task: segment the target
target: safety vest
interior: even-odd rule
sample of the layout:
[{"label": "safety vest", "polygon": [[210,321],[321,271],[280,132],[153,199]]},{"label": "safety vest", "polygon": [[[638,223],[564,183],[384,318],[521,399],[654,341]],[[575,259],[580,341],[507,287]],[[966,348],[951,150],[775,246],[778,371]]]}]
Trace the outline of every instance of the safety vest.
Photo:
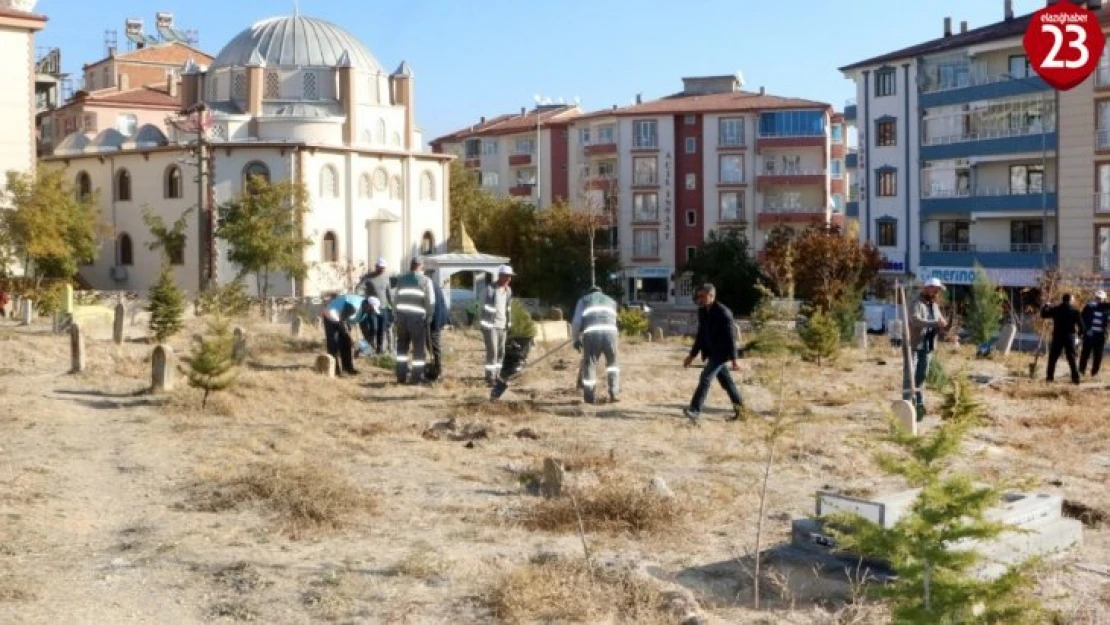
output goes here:
[{"label": "safety vest", "polygon": [[505,286],[504,310],[499,310],[497,306],[497,297],[499,289],[495,283],[487,286],[483,297],[484,301],[480,317],[480,325],[484,328],[507,329],[511,328],[511,316],[512,292],[511,287]]},{"label": "safety vest", "polygon": [[396,313],[401,314],[407,314],[418,315],[422,317],[426,316],[428,307],[425,288],[428,278],[415,272],[410,272],[405,274],[398,280],[398,286],[394,300]]},{"label": "safety vest", "polygon": [[600,292],[587,294],[581,299],[583,306],[581,317],[581,334],[604,332],[617,332],[617,304],[613,299]]}]

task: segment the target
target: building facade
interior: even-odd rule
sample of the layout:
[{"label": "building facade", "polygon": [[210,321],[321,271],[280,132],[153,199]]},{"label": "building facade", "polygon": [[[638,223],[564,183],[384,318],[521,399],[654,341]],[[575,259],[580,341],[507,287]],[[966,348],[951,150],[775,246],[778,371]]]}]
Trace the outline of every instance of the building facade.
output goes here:
[{"label": "building facade", "polygon": [[0,126],[0,192],[5,188],[7,171],[30,172],[35,169],[35,134],[36,86],[34,34],[45,27],[46,17],[32,13],[36,2],[29,0],[0,0],[0,53],[6,61],[0,65],[0,82],[4,87],[0,92],[0,118],[3,122]]},{"label": "building facade", "polygon": [[[310,201],[303,228],[312,243],[305,252],[310,274],[299,284],[285,276],[270,276],[270,295],[316,295],[349,287],[382,256],[393,273],[403,272],[412,256],[438,252],[448,233],[447,166],[451,158],[419,149],[423,142],[414,118],[414,80],[407,62],[387,73],[365,46],[338,25],[300,15],[263,20],[240,33],[226,45],[206,69],[189,60],[182,68],[178,109],[193,112],[173,126],[168,134],[152,122],[128,136],[111,126],[93,136],[76,131],[65,138],[42,165],[63,169],[79,193],[98,192],[101,212],[115,234],[92,265],[81,268],[82,277],[95,289],[148,290],[159,276],[160,256],[146,247],[152,238],[143,221],[143,210],[153,210],[171,224],[193,207],[187,218],[188,243],[183,258],[172,259],[179,285],[194,293],[211,277],[223,284],[234,278],[239,269],[228,262],[226,245],[211,238],[214,208],[241,195],[250,176],[303,183]],[[197,183],[197,137],[205,138],[206,174]]]},{"label": "building facade", "polygon": [[1092,94],[1099,72],[1074,91],[1058,93],[1036,75],[1024,54],[1022,39],[1032,15],[1014,16],[1011,0],[999,3],[1001,21],[969,31],[964,21],[957,31],[946,16],[939,38],[840,68],[857,86],[857,98],[846,107],[846,118],[858,128],[859,150],[856,159],[859,187],[848,207],[849,216],[858,220],[860,237],[875,243],[887,258],[886,273],[921,278],[937,277],[949,284],[970,285],[977,263],[999,284],[1017,290],[1036,286],[1044,270],[1078,254],[1090,267],[1096,211],[1097,174],[1094,161],[1097,98]]}]

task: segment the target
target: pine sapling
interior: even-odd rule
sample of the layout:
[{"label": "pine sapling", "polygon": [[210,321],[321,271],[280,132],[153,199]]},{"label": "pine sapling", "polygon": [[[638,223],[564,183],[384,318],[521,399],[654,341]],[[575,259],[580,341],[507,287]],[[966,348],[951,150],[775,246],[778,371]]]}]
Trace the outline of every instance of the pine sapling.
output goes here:
[{"label": "pine sapling", "polygon": [[183,358],[189,367],[187,374],[190,386],[204,390],[202,408],[206,407],[206,403],[210,393],[228,388],[234,383],[239,373],[234,356],[234,338],[230,328],[230,323],[225,319],[218,317],[208,321],[208,335],[201,337],[190,357]]},{"label": "pine sapling", "polygon": [[149,325],[157,341],[161,343],[181,330],[183,326],[183,318],[185,307],[185,301],[184,296],[174,281],[170,267],[164,265],[159,279],[150,292],[150,301],[147,309],[151,315]]},{"label": "pine sapling", "polygon": [[841,331],[837,321],[830,315],[818,309],[813,311],[804,327],[799,330],[800,337],[804,346],[807,358],[814,360],[820,366],[824,360],[834,360],[840,349]]},{"label": "pine sapling", "polygon": [[863,556],[883,558],[897,571],[897,579],[874,592],[889,600],[894,622],[912,624],[1021,624],[1042,622],[1039,604],[1030,598],[1034,581],[1027,564],[1013,567],[1000,577],[987,581],[977,578],[974,570],[983,558],[965,543],[972,541],[989,541],[1018,528],[986,519],[985,512],[999,502],[1001,494],[997,489],[976,484],[969,475],[951,472],[951,466],[968,431],[982,422],[983,411],[965,374],[952,377],[945,394],[941,425],[924,436],[913,436],[894,420],[885,440],[898,448],[898,454],[879,453],[876,461],[886,473],[903,477],[910,486],[922,489],[907,514],[888,529],[852,514],[831,515],[827,521],[840,549]]}]

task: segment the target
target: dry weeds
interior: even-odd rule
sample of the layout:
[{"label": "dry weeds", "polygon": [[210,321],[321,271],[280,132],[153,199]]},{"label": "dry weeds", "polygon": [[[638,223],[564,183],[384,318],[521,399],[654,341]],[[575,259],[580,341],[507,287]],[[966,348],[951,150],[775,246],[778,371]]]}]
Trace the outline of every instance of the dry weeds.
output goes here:
[{"label": "dry weeds", "polygon": [[623,480],[616,480],[575,490],[574,497],[564,496],[558,498],[538,500],[524,510],[521,524],[530,529],[554,532],[578,531],[579,514],[586,532],[624,533],[629,532],[635,534],[660,531],[672,528],[682,520],[684,512],[683,507],[676,498],[660,496],[643,485],[638,486]]},{"label": "dry weeds", "polygon": [[276,516],[276,522],[294,539],[309,533],[344,528],[356,515],[375,512],[377,505],[376,498],[358,487],[335,468],[313,461],[290,462],[277,461],[251,464],[240,468],[225,468],[225,472],[203,481],[194,487],[191,499],[195,510],[207,512],[220,512],[240,509],[252,505],[261,505]]},{"label": "dry weeds", "polygon": [[12,575],[0,574],[0,603],[6,603],[27,602],[36,600],[38,597],[37,593],[33,590],[33,586],[30,581],[24,578]]},{"label": "dry weeds", "polygon": [[611,622],[650,625],[671,623],[675,619],[667,613],[663,596],[653,584],[629,571],[618,568],[608,569],[588,568],[583,561],[548,557],[540,557],[502,576],[493,584],[484,597],[485,602],[495,616],[507,623],[572,622]]}]

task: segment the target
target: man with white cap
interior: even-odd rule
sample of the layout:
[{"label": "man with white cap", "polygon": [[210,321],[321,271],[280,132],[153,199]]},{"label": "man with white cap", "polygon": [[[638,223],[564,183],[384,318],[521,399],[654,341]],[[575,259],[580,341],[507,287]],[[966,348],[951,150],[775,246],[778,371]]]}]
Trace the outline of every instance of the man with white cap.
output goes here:
[{"label": "man with white cap", "polygon": [[386,315],[391,313],[394,305],[389,279],[386,273],[387,263],[384,258],[379,258],[376,263],[374,271],[363,277],[361,281],[367,296],[372,296],[378,299],[379,305],[374,314],[367,316],[367,339],[376,353],[381,354],[385,346]]},{"label": "man with white cap", "polygon": [[1091,377],[1096,377],[1099,372],[1107,337],[1108,321],[1110,321],[1110,306],[1107,302],[1107,295],[1104,290],[1100,290],[1095,293],[1095,299],[1087,304],[1082,312],[1082,319],[1085,330],[1079,364],[1080,373],[1086,376],[1087,362],[1091,361]]},{"label": "man with white cap", "polygon": [[514,274],[511,266],[503,265],[498,268],[496,283],[487,285],[481,299],[480,322],[486,353],[484,377],[487,384],[493,384],[497,378],[504,358],[507,334],[511,327],[511,310],[512,290],[509,284]]},{"label": "man with white cap", "polygon": [[[925,415],[924,396],[924,388],[932,354],[935,349],[938,333],[947,327],[947,320],[943,315],[937,302],[939,293],[946,290],[942,282],[935,277],[927,280],[921,290],[919,298],[914,302],[909,315],[910,336],[908,338],[913,356],[914,384],[915,393],[913,399],[916,409],[919,422]],[[908,383],[903,387],[908,389]]]}]

